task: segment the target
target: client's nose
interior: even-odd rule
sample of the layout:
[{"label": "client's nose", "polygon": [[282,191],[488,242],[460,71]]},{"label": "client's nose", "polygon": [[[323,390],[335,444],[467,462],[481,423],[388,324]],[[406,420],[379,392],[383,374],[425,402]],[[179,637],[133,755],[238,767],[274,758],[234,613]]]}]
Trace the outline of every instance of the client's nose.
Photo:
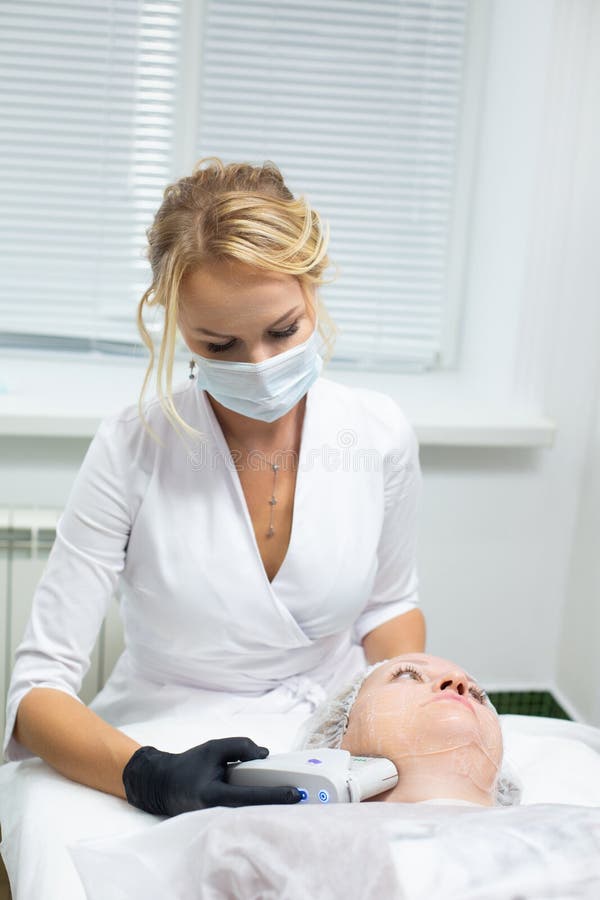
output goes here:
[{"label": "client's nose", "polygon": [[468,695],[468,679],[464,672],[458,670],[448,672],[438,679],[435,685],[435,690],[453,690],[461,696]]}]

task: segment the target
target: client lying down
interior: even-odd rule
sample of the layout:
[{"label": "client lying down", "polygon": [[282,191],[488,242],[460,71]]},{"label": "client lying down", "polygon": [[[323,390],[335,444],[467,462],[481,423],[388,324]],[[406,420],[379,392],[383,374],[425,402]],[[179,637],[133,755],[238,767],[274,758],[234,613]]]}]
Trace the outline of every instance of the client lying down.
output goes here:
[{"label": "client lying down", "polygon": [[497,713],[484,691],[456,663],[424,653],[411,653],[375,664],[312,716],[303,731],[305,748],[329,747],[345,749],[355,756],[385,757],[393,762],[399,773],[397,786],[373,799],[386,802],[421,802],[443,799],[485,806],[518,804],[519,789],[516,783],[501,773],[503,750],[502,733]]},{"label": "client lying down", "polygon": [[[312,715],[288,751],[312,748],[305,755],[319,763],[317,748],[327,747],[391,759],[399,773],[397,787],[377,796],[385,803],[252,807],[208,809],[175,818],[127,836],[117,827],[108,839],[76,843],[71,850],[90,900],[103,900],[107,896],[179,900],[202,894],[197,885],[206,884],[210,897],[284,897],[288,900],[347,897],[434,900],[468,897],[472,900],[504,900],[508,897],[600,897],[600,809],[538,800],[506,809],[515,795],[498,792],[507,768],[503,753],[512,754],[511,731],[502,720],[506,744],[504,749],[499,718],[484,693],[459,665],[433,656],[411,653],[375,665]],[[559,780],[573,768],[582,768],[583,778],[572,799],[577,803],[593,792],[600,766],[595,750],[574,740],[579,752],[565,753],[546,772],[548,782]],[[550,756],[543,742],[557,739],[534,737],[536,768],[543,770]],[[267,734],[251,729],[253,740],[267,744]],[[584,749],[595,759],[586,768]],[[107,877],[114,880],[115,891],[107,890]]]}]

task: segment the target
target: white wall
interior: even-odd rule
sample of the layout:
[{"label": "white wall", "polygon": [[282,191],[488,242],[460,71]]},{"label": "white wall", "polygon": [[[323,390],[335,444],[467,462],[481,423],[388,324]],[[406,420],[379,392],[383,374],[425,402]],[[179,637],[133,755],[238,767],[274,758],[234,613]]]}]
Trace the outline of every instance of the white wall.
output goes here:
[{"label": "white wall", "polygon": [[571,698],[581,719],[600,726],[600,387],[598,378],[596,396],[595,417],[589,432],[583,471],[578,493],[578,505],[574,533],[569,555],[563,608],[560,626],[560,636],[557,669],[557,683],[561,694]]},{"label": "white wall", "polygon": [[[529,449],[420,446],[424,481],[419,558],[422,603],[428,625],[428,651],[461,660],[487,687],[555,688],[572,713],[600,725],[599,520],[600,486],[599,255],[600,160],[600,5],[592,0],[527,0],[494,2],[490,58],[494,62],[486,87],[487,101],[494,92],[506,101],[506,58],[497,42],[512,46],[520,67],[530,58],[533,79],[542,92],[543,104],[536,114],[527,165],[513,177],[520,158],[490,140],[491,128],[482,142],[474,210],[472,256],[468,282],[470,316],[465,333],[466,360],[473,362],[478,332],[483,342],[499,341],[492,362],[513,403],[526,402],[555,419],[558,429],[554,447]],[[80,438],[0,437],[0,502],[62,506],[88,442]],[[392,394],[408,411],[416,408],[410,378],[400,384],[387,375],[368,383]],[[539,46],[532,45],[517,28],[521,9],[530,29],[540,16]],[[509,106],[504,110],[507,129],[527,127],[522,115],[512,124]],[[494,307],[494,329],[482,311],[492,295]],[[117,404],[117,409],[137,399],[134,390]],[[32,362],[37,369],[43,390],[43,364]],[[501,291],[497,284],[505,267]]]},{"label": "white wall", "polygon": [[600,631],[598,624],[600,596],[598,504],[600,499],[598,412],[600,325],[600,177],[600,4],[546,4],[555,11],[535,193],[534,211],[527,237],[528,262],[520,288],[521,312],[514,376],[515,397],[536,396],[546,413],[557,421],[557,438],[550,452],[424,452],[426,501],[421,570],[432,648],[452,647],[455,656],[469,662],[482,677],[498,684],[555,685],[558,695],[574,715],[600,725]]}]

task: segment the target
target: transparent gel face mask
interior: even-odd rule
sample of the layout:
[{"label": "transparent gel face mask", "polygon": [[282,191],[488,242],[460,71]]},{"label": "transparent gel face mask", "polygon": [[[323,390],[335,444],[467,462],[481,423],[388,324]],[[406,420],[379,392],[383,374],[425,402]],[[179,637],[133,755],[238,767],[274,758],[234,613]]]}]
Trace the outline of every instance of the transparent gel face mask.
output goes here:
[{"label": "transparent gel face mask", "polygon": [[418,702],[403,704],[400,695],[392,703],[389,696],[382,700],[382,694],[366,692],[363,697],[359,697],[352,710],[342,746],[354,753],[387,757],[395,763],[406,787],[411,777],[427,780],[431,787],[443,792],[444,784],[452,784],[458,775],[482,794],[493,796],[500,770],[502,758],[502,741],[499,726],[494,720],[496,714],[489,708],[481,714],[472,712],[454,700]]},{"label": "transparent gel face mask", "polygon": [[205,390],[225,407],[247,417],[272,423],[287,413],[298,403],[321,374],[324,361],[318,352],[318,319],[313,332],[305,342],[258,363],[230,362],[194,356],[198,369],[196,381],[198,388]]},{"label": "transparent gel face mask", "polygon": [[[504,760],[500,720],[494,707],[486,696],[480,708],[475,706],[480,721],[470,720],[452,701],[435,703],[429,710],[428,715],[436,710],[436,718],[428,722],[413,712],[412,719],[405,720],[409,710],[399,708],[400,695],[391,695],[383,704],[372,697],[370,709],[361,709],[362,702],[371,685],[367,681],[375,671],[381,669],[384,677],[375,686],[376,691],[387,684],[391,674],[401,667],[406,667],[407,660],[401,655],[372,665],[336,694],[325,700],[298,731],[295,744],[297,748],[341,747],[359,755],[381,755],[396,761],[401,775],[400,787],[408,772],[420,771],[422,776],[418,782],[413,778],[413,800],[426,799],[417,792],[428,793],[428,797],[448,798],[450,789],[453,797],[457,797],[455,774],[465,777],[460,786],[473,785],[467,794],[480,793],[475,802],[501,806],[513,806],[520,803],[523,786],[518,773]],[[414,704],[418,697],[407,694],[406,699]],[[441,686],[432,678],[429,682],[429,691],[433,690],[432,685]],[[418,654],[431,663],[434,658],[427,654]],[[444,666],[456,668],[450,661],[444,660]],[[393,799],[402,802],[403,798],[394,793]],[[405,671],[400,680],[410,678]],[[409,654],[413,662],[416,654]]]},{"label": "transparent gel face mask", "polygon": [[[337,719],[341,726],[338,745],[358,755],[382,756],[394,762],[399,772],[399,782],[392,799],[416,802],[437,797],[464,799],[489,805],[494,805],[503,754],[501,729],[497,714],[487,697],[461,667],[448,660],[428,654],[414,653],[402,655],[373,666],[362,682],[356,682],[338,697],[346,706],[342,721],[338,714],[340,707],[330,719]],[[329,707],[334,710],[337,701],[334,697]]]}]

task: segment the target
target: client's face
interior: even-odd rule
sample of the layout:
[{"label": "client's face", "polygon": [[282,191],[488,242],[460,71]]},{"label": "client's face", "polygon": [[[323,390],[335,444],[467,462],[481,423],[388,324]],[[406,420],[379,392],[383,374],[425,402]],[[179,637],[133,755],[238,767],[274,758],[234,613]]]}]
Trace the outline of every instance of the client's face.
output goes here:
[{"label": "client's face", "polygon": [[502,737],[498,716],[483,692],[461,667],[450,661],[423,653],[412,653],[399,656],[379,667],[366,679],[351,710],[348,727],[341,746],[354,754],[386,757],[394,762],[399,772],[399,780],[393,799],[411,802],[439,797],[461,798],[493,806],[496,782],[502,760]]}]

